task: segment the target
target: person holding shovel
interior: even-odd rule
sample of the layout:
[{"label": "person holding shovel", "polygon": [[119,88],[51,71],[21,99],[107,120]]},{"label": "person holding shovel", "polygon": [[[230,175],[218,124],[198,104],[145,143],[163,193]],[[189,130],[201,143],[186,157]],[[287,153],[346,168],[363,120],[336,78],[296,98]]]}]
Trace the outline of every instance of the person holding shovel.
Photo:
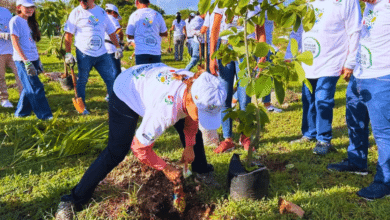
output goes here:
[{"label": "person holding shovel", "polygon": [[35,6],[32,0],[17,0],[16,4],[17,6],[17,16],[15,16],[11,19],[9,24],[13,48],[13,59],[17,68],[18,74],[22,83],[23,89],[20,95],[19,101],[15,113],[15,117],[22,117],[29,116],[33,111],[39,119],[48,120],[53,117],[50,107],[45,95],[44,87],[38,76],[39,73],[43,72],[43,67],[39,57],[38,51],[35,43],[40,41],[41,35],[38,24],[35,17]]},{"label": "person holding shovel", "polygon": [[[77,93],[79,98],[80,96],[85,104],[85,89],[92,67],[95,67],[103,79],[106,85],[108,95],[112,94],[113,83],[115,79],[113,72],[113,64],[104,45],[104,36],[107,31],[111,41],[116,46],[115,57],[117,60],[124,56],[119,44],[115,31],[116,31],[105,11],[99,6],[95,5],[94,0],[80,0],[80,5],[72,10],[66,23],[64,28],[65,34],[65,47],[66,51],[65,60],[66,64],[71,65],[75,64],[76,60],[71,52],[71,47],[73,35],[75,36],[76,57],[77,57],[78,68]],[[81,114],[88,115],[89,111],[85,107]]]},{"label": "person holding shovel", "polygon": [[[138,65],[128,69],[120,74],[114,83],[114,91],[109,103],[109,139],[107,147],[90,166],[78,184],[72,190],[71,194],[62,197],[57,214],[57,219],[72,219],[64,217],[73,215],[73,209],[80,210],[83,204],[87,203],[99,182],[103,180],[106,176],[114,168],[124,159],[131,147],[135,156],[143,163],[155,169],[163,172],[170,181],[176,185],[180,183],[181,172],[161,159],[153,150],[154,143],[164,132],[167,128],[174,126],[178,132],[182,143],[185,148],[182,155],[182,162],[186,164],[192,163],[192,171],[197,173],[197,178],[209,185],[217,185],[213,176],[213,166],[207,163],[201,133],[198,129],[198,123],[207,129],[213,130],[218,128],[221,123],[221,109],[226,97],[221,80],[207,72],[201,71],[195,74],[188,71],[175,69],[162,63]],[[139,116],[143,118],[140,126],[136,129]]]},{"label": "person holding shovel", "polygon": [[181,61],[183,58],[183,52],[184,42],[186,34],[186,25],[185,21],[181,19],[181,15],[179,11],[178,13],[177,11],[176,18],[173,22],[170,31],[174,31],[174,35],[175,55],[175,60],[177,61]]}]

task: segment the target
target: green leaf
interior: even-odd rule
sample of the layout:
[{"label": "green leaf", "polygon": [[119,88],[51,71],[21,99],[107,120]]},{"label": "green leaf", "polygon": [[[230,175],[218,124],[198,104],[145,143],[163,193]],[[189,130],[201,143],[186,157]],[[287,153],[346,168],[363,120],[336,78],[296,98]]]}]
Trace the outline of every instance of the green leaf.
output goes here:
[{"label": "green leaf", "polygon": [[255,26],[251,21],[247,21],[247,33],[250,34],[255,32]]},{"label": "green leaf", "polygon": [[298,45],[297,41],[293,38],[291,38],[291,52],[294,57],[298,55]]},{"label": "green leaf", "polygon": [[[248,85],[246,89],[246,94],[250,97],[252,97],[255,93],[256,92],[255,89],[255,82],[252,80],[251,80]],[[241,82],[240,85],[241,87]]]},{"label": "green leaf", "polygon": [[313,55],[310,51],[306,51],[300,54],[296,57],[297,60],[306,64],[307,65],[311,66],[313,63]]},{"label": "green leaf", "polygon": [[301,84],[306,79],[304,70],[299,62],[295,61],[293,61],[294,67],[295,70],[298,76],[298,80]]},{"label": "green leaf", "polygon": [[303,30],[304,28],[305,32],[307,32],[311,30],[315,23],[315,13],[313,8],[311,7],[310,7],[307,12],[304,18],[303,19],[302,24],[303,22]]},{"label": "green leaf", "polygon": [[256,96],[257,98],[261,98],[266,96],[271,92],[272,86],[272,81],[271,77],[263,75],[262,75],[257,79],[256,80],[255,86]]},{"label": "green leaf", "polygon": [[283,83],[278,80],[274,78],[274,85],[276,97],[279,103],[279,104],[283,104],[285,96],[285,91]]},{"label": "green leaf", "polygon": [[282,17],[282,21],[281,19],[283,25],[282,26],[282,27],[287,28],[291,27],[294,24],[296,20],[296,14],[294,13],[288,12],[290,13],[288,13]]},{"label": "green leaf", "polygon": [[301,18],[302,17],[297,16],[296,19],[293,29],[296,33],[297,32],[302,23]]},{"label": "green leaf", "polygon": [[248,5],[250,1],[251,0],[239,0],[238,5],[239,8],[242,8]]},{"label": "green leaf", "polygon": [[243,87],[247,87],[248,83],[249,85],[250,79],[249,77],[245,77],[245,78],[240,79],[240,86]]},{"label": "green leaf", "polygon": [[228,113],[224,116],[223,121],[225,121],[229,118],[232,118],[230,119],[234,120],[238,117],[238,113],[235,111],[228,111]]},{"label": "green leaf", "polygon": [[311,84],[309,80],[305,78],[304,82],[306,86],[309,90],[312,94],[313,93],[313,89]]},{"label": "green leaf", "polygon": [[255,49],[254,55],[258,57],[264,57],[268,54],[269,50],[269,45],[267,43],[263,42],[259,43],[257,43]]},{"label": "green leaf", "polygon": [[269,20],[276,20],[276,19],[278,15],[278,10],[274,7],[270,7],[268,11],[267,10],[267,15]]},{"label": "green leaf", "polygon": [[200,0],[198,4],[198,9],[200,13],[200,14],[204,14],[207,13],[208,10],[210,6],[211,0]]},{"label": "green leaf", "polygon": [[221,32],[219,36],[221,37],[229,35],[232,35],[233,33],[233,31],[229,30],[225,30]]}]

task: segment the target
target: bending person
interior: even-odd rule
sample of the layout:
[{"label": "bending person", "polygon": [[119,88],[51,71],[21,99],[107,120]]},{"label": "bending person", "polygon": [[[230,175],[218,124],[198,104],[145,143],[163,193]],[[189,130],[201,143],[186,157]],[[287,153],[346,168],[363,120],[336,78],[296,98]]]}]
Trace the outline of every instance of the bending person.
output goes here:
[{"label": "bending person", "polygon": [[[136,157],[143,163],[163,172],[171,182],[176,183],[180,180],[181,172],[172,166],[165,163],[153,150],[155,140],[170,126],[174,126],[178,132],[182,143],[185,147],[182,158],[185,163],[192,163],[192,170],[197,173],[197,178],[209,185],[217,185],[213,176],[213,167],[207,163],[201,133],[198,129],[199,122],[204,128],[212,130],[217,129],[221,123],[221,109],[226,97],[221,80],[207,72],[199,72],[195,75],[188,71],[181,71],[177,74],[178,70],[161,63],[153,64],[137,65],[121,73],[116,80],[114,86],[114,91],[109,103],[109,139],[107,147],[91,165],[75,188],[73,188],[71,194],[62,197],[56,218],[72,215],[73,207],[77,210],[90,199],[97,185],[114,168],[124,159],[131,147]],[[136,132],[137,123],[139,116],[144,117]]]}]

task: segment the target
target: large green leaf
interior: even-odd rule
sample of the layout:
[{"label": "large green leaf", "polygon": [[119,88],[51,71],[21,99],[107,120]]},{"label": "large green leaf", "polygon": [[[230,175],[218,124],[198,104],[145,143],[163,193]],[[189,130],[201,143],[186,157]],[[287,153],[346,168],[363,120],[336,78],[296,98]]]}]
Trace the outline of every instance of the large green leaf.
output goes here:
[{"label": "large green leaf", "polygon": [[274,81],[274,85],[276,97],[279,103],[279,104],[283,104],[285,96],[285,91],[284,84],[278,80],[276,79],[272,80]]},{"label": "large green leaf", "polygon": [[211,2],[211,0],[200,0],[198,4],[198,9],[200,13],[200,14],[204,14],[207,13],[208,10],[210,6]]},{"label": "large green leaf", "polygon": [[221,37],[234,34],[234,32],[230,30],[223,30],[220,34],[219,36]]},{"label": "large green leaf", "polygon": [[255,53],[254,51],[255,56],[259,57],[263,57],[267,56],[267,55],[269,51],[269,45],[267,43],[263,42],[259,43],[257,43],[255,49]]},{"label": "large green leaf", "polygon": [[261,98],[266,96],[271,92],[272,86],[272,81],[271,77],[263,75],[262,75],[257,79],[256,80],[255,86],[256,96],[257,98]]},{"label": "large green leaf", "polygon": [[296,57],[297,60],[306,64],[307,65],[311,66],[313,63],[313,55],[310,51],[306,51],[300,54]]},{"label": "large green leaf", "polygon": [[310,7],[307,12],[305,16],[302,21],[304,30],[307,32],[311,30],[315,23],[315,18],[316,20],[314,10],[312,7]]},{"label": "large green leaf", "polygon": [[291,52],[294,57],[298,55],[298,45],[297,41],[293,38],[291,40],[291,46],[290,44],[291,48]]},{"label": "large green leaf", "polygon": [[306,78],[304,70],[299,62],[295,61],[293,61],[294,67],[295,70],[298,76],[298,81],[302,83]]},{"label": "large green leaf", "polygon": [[290,12],[288,13],[287,13],[283,16],[281,22],[282,20],[282,27],[287,28],[291,27],[295,22],[296,21],[296,17],[297,17],[295,13]]}]

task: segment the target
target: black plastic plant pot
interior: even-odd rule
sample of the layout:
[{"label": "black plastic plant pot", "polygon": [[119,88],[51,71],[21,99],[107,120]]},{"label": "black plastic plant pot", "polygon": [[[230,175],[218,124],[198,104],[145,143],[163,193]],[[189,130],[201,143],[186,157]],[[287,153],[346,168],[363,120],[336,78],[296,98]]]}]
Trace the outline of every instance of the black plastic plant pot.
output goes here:
[{"label": "black plastic plant pot", "polygon": [[71,75],[68,76],[64,78],[60,78],[58,79],[63,90],[64,89],[65,91],[69,91],[72,90],[74,86],[73,87],[73,83]]},{"label": "black plastic plant pot", "polygon": [[250,172],[247,172],[241,162],[238,154],[234,154],[231,159],[229,167],[228,176],[228,186],[230,191],[230,195],[233,200],[250,199],[261,199],[268,195],[269,179],[269,172],[267,168],[263,166],[257,164],[258,169]]}]

